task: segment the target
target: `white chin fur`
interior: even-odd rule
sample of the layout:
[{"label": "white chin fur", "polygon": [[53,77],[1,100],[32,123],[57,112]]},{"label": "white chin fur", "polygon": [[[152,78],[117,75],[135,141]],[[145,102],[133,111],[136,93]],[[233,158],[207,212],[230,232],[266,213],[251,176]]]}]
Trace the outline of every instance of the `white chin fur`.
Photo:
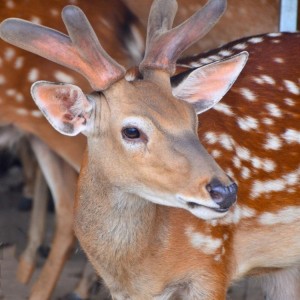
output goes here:
[{"label": "white chin fur", "polygon": [[187,210],[198,218],[205,220],[210,220],[219,218],[223,217],[228,213],[226,212],[217,212],[211,209],[201,206],[190,209]]}]

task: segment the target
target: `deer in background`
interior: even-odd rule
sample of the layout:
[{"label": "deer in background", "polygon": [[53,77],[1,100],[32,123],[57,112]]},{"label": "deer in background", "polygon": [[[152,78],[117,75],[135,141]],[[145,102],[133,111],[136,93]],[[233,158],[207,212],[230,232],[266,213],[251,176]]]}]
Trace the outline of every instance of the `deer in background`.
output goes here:
[{"label": "deer in background", "polygon": [[[184,53],[184,55],[189,55],[213,49],[231,41],[244,37],[270,32],[274,32],[278,31],[279,4],[280,0],[245,0],[241,1],[237,0],[228,0],[227,8],[223,16],[220,20],[209,33],[209,34],[197,42]],[[179,7],[174,22],[175,25],[182,23],[186,18],[205,5],[206,0],[178,0]],[[147,27],[147,18],[150,7],[153,1],[151,0],[143,0],[143,6],[134,0],[122,0],[130,9],[135,16],[137,16],[143,26],[143,29]],[[256,22],[252,22],[254,18]]]},{"label": "deer in background", "polygon": [[[1,36],[11,42],[83,73],[88,79],[95,92],[86,96],[78,87],[68,84],[57,85],[49,82],[37,82],[32,89],[33,97],[52,125],[61,133],[73,135],[83,132],[88,136],[88,146],[81,170],[75,207],[75,229],[79,239],[94,266],[109,287],[115,299],[164,299],[174,297],[196,299],[224,299],[227,285],[248,274],[269,269],[284,269],[289,275],[299,260],[299,176],[299,117],[295,104],[299,96],[299,79],[285,79],[277,83],[260,64],[251,63],[256,66],[255,72],[246,74],[240,80],[241,88],[232,91],[240,96],[229,98],[226,103],[216,104],[232,84],[245,64],[248,55],[243,52],[230,58],[190,71],[171,89],[168,77],[174,72],[176,59],[191,43],[209,29],[202,24],[215,23],[224,8],[224,1],[210,1],[203,10],[181,26],[169,31],[175,11],[174,1],[155,1],[150,14],[146,53],[140,68],[144,80],[124,81],[125,71],[104,52],[82,12],[74,7],[67,7],[63,14],[70,38],[53,31],[16,20],[5,21],[1,27]],[[236,50],[247,48],[248,44],[264,43],[266,49],[271,49],[283,41],[289,42],[290,52],[299,45],[299,34],[279,36],[254,37],[232,46],[233,51],[222,49],[215,55],[226,56]],[[202,147],[196,135],[198,130],[209,147],[221,145],[223,154],[215,149],[211,154],[222,159],[222,164],[231,166],[231,174],[240,182],[239,203],[234,207],[236,187]],[[258,85],[280,85],[278,89],[285,95],[282,101],[259,103],[255,92],[246,88],[250,83]],[[275,66],[292,61],[295,75],[298,67],[296,56],[283,56],[281,52],[272,59]],[[71,52],[71,61],[62,53],[52,52],[59,46]],[[200,116],[199,129],[195,115],[205,111],[215,105],[215,109]],[[201,22],[202,30],[192,30],[194,22]],[[280,152],[289,153],[289,158],[280,156]],[[280,128],[276,118],[284,118]],[[85,44],[92,46],[83,53]],[[107,72],[99,73],[96,65]],[[49,47],[39,47],[48,41]],[[257,180],[249,180],[253,176],[259,176]],[[281,233],[273,231],[273,224]],[[261,56],[257,62],[264,62]],[[245,98],[241,104],[241,95]]]}]

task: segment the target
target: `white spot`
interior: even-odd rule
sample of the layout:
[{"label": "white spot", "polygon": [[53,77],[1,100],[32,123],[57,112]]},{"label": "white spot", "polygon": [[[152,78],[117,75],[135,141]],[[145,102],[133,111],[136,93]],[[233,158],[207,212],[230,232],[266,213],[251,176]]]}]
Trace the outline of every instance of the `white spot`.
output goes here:
[{"label": "white spot", "polygon": [[32,16],[30,19],[31,22],[35,24],[41,24],[41,19],[40,18],[36,16]]},{"label": "white spot", "polygon": [[222,59],[220,56],[216,55],[211,55],[213,56],[209,56],[208,58],[213,61],[218,61]]},{"label": "white spot", "polygon": [[246,88],[240,88],[240,92],[243,97],[247,100],[250,101],[254,101],[256,100],[256,96],[250,89]]},{"label": "white spot", "polygon": [[257,44],[255,43],[260,43],[264,40],[263,39],[262,37],[255,37],[251,38],[247,41],[250,43]]},{"label": "white spot", "polygon": [[242,130],[247,131],[253,130],[258,128],[258,121],[252,117],[251,116],[247,116],[244,118],[239,118],[238,117],[237,122],[239,126]]},{"label": "white spot", "polygon": [[74,83],[75,81],[73,77],[61,71],[57,71],[54,73],[54,77],[60,82],[69,83]]},{"label": "white spot", "polygon": [[287,90],[291,93],[296,95],[300,95],[300,89],[298,85],[292,81],[288,80],[283,80],[283,82]]},{"label": "white spot", "polygon": [[249,149],[245,148],[246,147],[237,146],[236,149],[236,153],[238,157],[242,160],[249,161],[250,159],[250,153]]},{"label": "white spot", "polygon": [[243,179],[247,179],[250,178],[250,169],[246,167],[242,167],[241,174],[241,175]]},{"label": "white spot", "polygon": [[15,60],[14,67],[16,69],[21,69],[23,67],[24,63],[24,57],[19,57]]},{"label": "white spot", "polygon": [[57,9],[54,8],[50,9],[50,11],[51,15],[57,17],[55,16],[59,16],[59,11]]},{"label": "white spot", "polygon": [[288,105],[290,106],[294,106],[295,105],[295,101],[293,99],[289,98],[284,98],[284,102]]},{"label": "white spot", "polygon": [[227,50],[221,50],[218,54],[225,57],[228,56],[234,55],[233,54],[231,51]]},{"label": "white spot", "polygon": [[221,134],[219,138],[219,143],[227,150],[232,150],[233,148],[234,142],[231,136],[230,136],[226,134]]},{"label": "white spot", "polygon": [[228,240],[229,237],[228,234],[225,233],[223,236],[223,240],[225,241]]},{"label": "white spot", "polygon": [[291,186],[296,185],[299,183],[300,171],[300,167],[298,170],[291,172],[283,176],[283,179],[286,181],[287,185]]},{"label": "white spot", "polygon": [[212,150],[211,155],[215,158],[221,157],[221,152],[218,150]]},{"label": "white spot", "polygon": [[[196,67],[202,66],[200,65],[202,64],[197,61],[192,61],[191,63],[190,61],[188,65],[185,65],[188,67],[198,68]],[[182,66],[185,66],[184,63]]]},{"label": "white spot", "polygon": [[263,225],[287,224],[288,224],[300,219],[300,207],[298,206],[287,206],[289,207],[285,207],[278,211],[273,213],[267,212],[263,213],[259,218],[259,222]]},{"label": "white spot", "polygon": [[281,33],[279,32],[274,32],[276,33],[272,33],[266,34],[270,37],[277,37],[281,36]]},{"label": "white spot", "polygon": [[12,48],[6,48],[5,52],[4,53],[4,57],[6,61],[11,61],[12,59],[15,55],[15,50]]},{"label": "white spot", "polygon": [[4,75],[1,74],[0,77],[0,85],[2,85],[6,83],[6,79]]},{"label": "white spot", "polygon": [[266,139],[266,141],[264,145],[264,148],[268,150],[279,150],[281,148],[282,144],[281,138],[276,135],[271,133],[268,133]]},{"label": "white spot", "polygon": [[232,48],[238,50],[243,50],[247,48],[247,44],[243,43],[241,43],[236,45]]},{"label": "white spot", "polygon": [[11,0],[6,0],[6,7],[10,9],[14,8],[15,6],[14,2]]},{"label": "white spot", "polygon": [[273,62],[280,63],[281,64],[285,62],[283,58],[277,57],[273,59],[275,61]]},{"label": "white spot", "polygon": [[233,158],[233,163],[236,168],[239,169],[241,168],[241,159],[240,161],[239,157],[235,156]]},{"label": "white spot", "polygon": [[272,192],[277,192],[284,191],[285,189],[285,181],[282,179],[275,179],[277,180],[272,180],[262,181],[258,180],[254,181],[253,186],[252,184],[251,196],[252,198],[256,198],[260,196],[262,194],[266,194]]},{"label": "white spot", "polygon": [[251,161],[252,165],[254,168],[258,169],[262,168],[262,159],[258,157],[253,157]]},{"label": "white spot", "polygon": [[23,116],[27,116],[29,114],[28,110],[27,110],[23,108],[20,108],[16,110],[16,113],[19,115]]},{"label": "white spot", "polygon": [[276,165],[272,160],[268,159],[263,159],[256,156],[255,156],[251,159],[251,163],[253,167],[257,169],[261,169],[265,171],[265,172],[269,172],[274,171],[274,170],[276,167]]},{"label": "white spot", "polygon": [[268,118],[263,118],[262,121],[264,124],[269,125],[273,125],[274,123],[274,121],[272,119]]},{"label": "white spot", "polygon": [[271,76],[264,74],[265,75],[261,75],[261,79],[266,83],[271,85],[275,85],[276,82],[275,81]]},{"label": "white spot", "polygon": [[24,95],[22,93],[18,92],[16,95],[16,101],[19,102],[19,103],[24,101]]},{"label": "white spot", "polygon": [[260,77],[252,77],[254,82],[261,85],[265,83],[263,79]]},{"label": "white spot", "polygon": [[271,116],[279,118],[280,117],[282,117],[282,115],[281,111],[276,104],[271,103],[267,103],[265,106],[266,108],[269,112]]},{"label": "white spot", "polygon": [[271,42],[277,44],[281,42],[281,40],[275,39],[273,40],[271,40]]},{"label": "white spot", "polygon": [[188,237],[191,244],[194,248],[199,250],[206,254],[214,254],[218,248],[220,248],[222,244],[222,240],[218,238],[213,238],[215,237],[205,235],[199,232],[195,232],[194,228],[192,227],[188,227],[185,232]]},{"label": "white spot", "polygon": [[33,110],[32,112],[31,110],[31,114],[33,117],[40,118],[44,115],[40,112],[42,111],[37,110]]},{"label": "white spot", "polygon": [[11,97],[16,95],[17,92],[16,89],[7,89],[5,93],[6,93],[6,95]]},{"label": "white spot", "polygon": [[214,109],[222,113],[223,113],[228,116],[232,116],[235,114],[232,111],[231,107],[224,103],[219,102],[219,103],[214,106],[213,109]]},{"label": "white spot", "polygon": [[297,168],[297,169],[286,174],[277,179],[273,180],[262,181],[258,180],[255,181],[252,187],[251,196],[253,198],[259,197],[262,194],[266,194],[272,192],[279,192],[287,190],[287,188],[293,186],[298,185],[300,178],[300,167]]},{"label": "white spot", "polygon": [[34,82],[38,79],[39,73],[38,69],[36,68],[32,68],[29,72],[27,78],[29,82]]},{"label": "white spot", "polygon": [[266,172],[271,172],[275,170],[276,166],[275,162],[269,159],[265,159],[264,161],[263,159],[262,169]]},{"label": "white spot", "polygon": [[215,144],[218,140],[218,139],[217,135],[213,132],[206,132],[205,135],[205,139],[208,144]]},{"label": "white spot", "polygon": [[300,131],[298,131],[294,129],[287,129],[282,135],[282,136],[285,140],[286,142],[290,144],[290,143],[294,143],[295,142],[300,144]]},{"label": "white spot", "polygon": [[208,58],[202,58],[198,61],[202,64],[208,64],[212,62],[212,60]]}]

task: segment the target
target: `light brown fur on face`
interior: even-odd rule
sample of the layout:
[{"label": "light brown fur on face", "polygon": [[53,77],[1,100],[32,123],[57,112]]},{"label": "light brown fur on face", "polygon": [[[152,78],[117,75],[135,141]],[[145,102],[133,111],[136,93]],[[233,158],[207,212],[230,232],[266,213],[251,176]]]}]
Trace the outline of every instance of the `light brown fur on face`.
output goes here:
[{"label": "light brown fur on face", "polygon": [[[206,185],[215,177],[226,185],[230,182],[228,178],[208,155],[199,142],[196,133],[196,116],[192,106],[171,96],[155,83],[147,82],[137,82],[133,83],[119,82],[119,86],[107,91],[101,96],[96,96],[96,105],[100,107],[95,109],[94,126],[89,142],[89,158],[97,168],[94,176],[98,176],[99,168],[109,179],[110,183],[129,192],[140,196],[154,202],[187,208],[183,203],[177,203],[177,194],[187,198],[198,199],[203,205],[214,206],[206,189]],[[127,141],[122,135],[122,128],[132,126],[139,128],[143,133],[145,141]],[[111,161],[115,164],[119,168],[112,168]],[[173,116],[166,120],[166,115]]]}]

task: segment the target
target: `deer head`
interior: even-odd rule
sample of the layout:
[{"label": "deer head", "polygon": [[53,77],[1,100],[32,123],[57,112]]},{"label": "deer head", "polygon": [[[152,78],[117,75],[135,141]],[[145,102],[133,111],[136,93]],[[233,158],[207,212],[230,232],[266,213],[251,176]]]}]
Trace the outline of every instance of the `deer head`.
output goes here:
[{"label": "deer head", "polygon": [[245,65],[248,55],[244,52],[225,60],[207,65],[191,72],[177,87],[172,90],[169,77],[174,73],[176,61],[183,51],[200,38],[215,24],[225,9],[225,0],[210,0],[204,8],[178,27],[171,29],[172,24],[177,8],[176,0],[155,0],[150,13],[145,57],[139,67],[143,79],[128,82],[125,78],[125,69],[110,57],[103,49],[83,12],[78,7],[68,6],[63,10],[62,14],[69,36],[48,28],[17,19],[8,19],[1,24],[1,37],[8,42],[77,71],[87,78],[94,92],[86,95],[79,87],[69,84],[38,81],[32,87],[32,96],[38,106],[55,129],[66,135],[86,134],[88,141],[88,148],[81,172],[85,191],[92,196],[96,186],[104,182],[125,192],[159,204],[183,208],[200,218],[207,219],[223,216],[236,200],[237,187],[201,145],[197,135],[197,114],[203,113],[218,103],[234,82]]}]

